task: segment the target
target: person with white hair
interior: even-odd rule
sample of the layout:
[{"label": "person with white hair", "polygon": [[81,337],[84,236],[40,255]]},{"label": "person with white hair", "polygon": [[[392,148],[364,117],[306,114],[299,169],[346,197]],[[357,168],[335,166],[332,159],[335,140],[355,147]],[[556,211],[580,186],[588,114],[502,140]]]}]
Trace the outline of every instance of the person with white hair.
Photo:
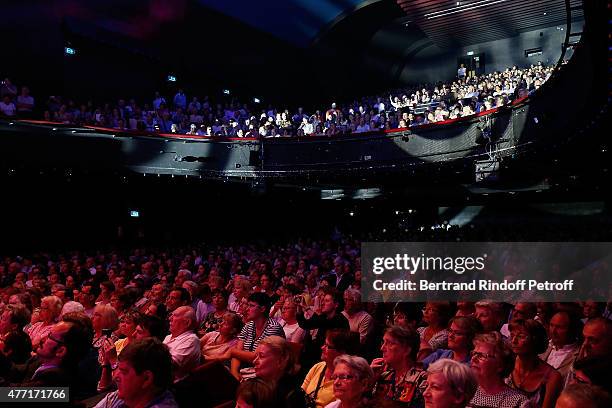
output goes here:
[{"label": "person with white hair", "polygon": [[344,309],[342,313],[347,319],[349,323],[350,329],[353,332],[359,333],[361,345],[366,344],[374,328],[374,321],[371,315],[364,310],[361,299],[361,295],[358,290],[349,288],[343,293],[344,305]]},{"label": "person with white hair", "polygon": [[189,306],[181,306],[174,310],[170,317],[170,334],[165,338],[163,342],[168,348],[172,357],[174,370],[174,381],[176,382],[186,377],[200,363],[201,355],[200,340],[194,332],[196,325],[196,316],[194,310]]},{"label": "person with white hair", "polygon": [[425,408],[464,408],[474,395],[478,386],[477,380],[474,374],[468,366],[459,362],[449,359],[441,359],[432,363],[427,370],[428,376],[427,383],[427,387],[424,393]]},{"label": "person with white hair", "polygon": [[368,363],[364,358],[345,354],[337,357],[334,361],[334,370],[332,375],[334,396],[337,400],[327,405],[326,408],[336,408],[353,407],[358,408],[366,405],[367,403],[365,396],[371,387],[374,374],[372,369]]},{"label": "person with white hair", "polygon": [[81,303],[74,301],[67,301],[62,307],[60,314],[60,318],[64,315],[68,313],[79,312],[84,313],[85,309],[83,305]]}]

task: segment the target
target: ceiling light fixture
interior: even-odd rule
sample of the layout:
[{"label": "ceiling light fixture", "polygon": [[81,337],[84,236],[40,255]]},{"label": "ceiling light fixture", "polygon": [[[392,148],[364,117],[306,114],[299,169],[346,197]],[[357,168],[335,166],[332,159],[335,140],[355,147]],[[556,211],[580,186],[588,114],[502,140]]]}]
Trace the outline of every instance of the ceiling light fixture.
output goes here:
[{"label": "ceiling light fixture", "polygon": [[443,10],[426,14],[423,16],[428,18],[426,19],[432,19],[449,15],[459,13],[465,11],[483,7],[499,3],[505,2],[507,0],[497,0],[493,1],[487,0],[482,0],[471,3],[462,5],[457,7],[453,7]]}]

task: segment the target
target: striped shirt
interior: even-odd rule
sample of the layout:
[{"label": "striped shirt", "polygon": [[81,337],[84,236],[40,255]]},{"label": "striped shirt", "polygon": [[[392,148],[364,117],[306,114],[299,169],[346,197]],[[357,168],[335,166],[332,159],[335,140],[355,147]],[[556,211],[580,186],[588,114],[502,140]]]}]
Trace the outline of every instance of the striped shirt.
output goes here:
[{"label": "striped shirt", "polygon": [[285,338],[285,334],[283,329],[278,322],[271,318],[268,318],[266,322],[263,330],[260,336],[257,338],[255,325],[254,321],[248,322],[243,328],[241,332],[238,336],[239,340],[243,341],[243,350],[252,352],[255,351],[261,341],[267,337],[272,336],[280,336]]}]

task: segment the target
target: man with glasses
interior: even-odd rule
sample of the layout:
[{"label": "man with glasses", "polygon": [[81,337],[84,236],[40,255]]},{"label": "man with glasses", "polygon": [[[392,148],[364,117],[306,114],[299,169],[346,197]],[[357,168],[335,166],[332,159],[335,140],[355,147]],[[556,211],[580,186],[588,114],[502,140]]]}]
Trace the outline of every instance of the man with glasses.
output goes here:
[{"label": "man with glasses", "polygon": [[76,383],[79,361],[83,359],[90,347],[89,338],[87,328],[75,322],[67,322],[63,321],[54,325],[52,329],[41,343],[36,352],[36,353],[41,364],[29,380],[21,385],[25,386],[70,386]]}]

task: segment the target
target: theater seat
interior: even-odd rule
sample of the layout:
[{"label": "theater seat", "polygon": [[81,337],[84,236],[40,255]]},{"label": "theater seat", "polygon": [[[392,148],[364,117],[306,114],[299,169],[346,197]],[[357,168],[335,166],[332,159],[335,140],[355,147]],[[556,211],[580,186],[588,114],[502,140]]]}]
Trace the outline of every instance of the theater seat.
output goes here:
[{"label": "theater seat", "polygon": [[211,408],[225,403],[234,400],[236,391],[239,383],[230,373],[224,365],[218,361],[213,361],[201,365],[195,369],[184,379],[178,382],[174,386],[174,392],[175,398],[180,407],[194,407]]},{"label": "theater seat", "polygon": [[287,343],[290,347],[292,353],[297,361],[300,361],[300,356],[303,348],[303,344],[301,343],[291,342],[287,342]]}]

